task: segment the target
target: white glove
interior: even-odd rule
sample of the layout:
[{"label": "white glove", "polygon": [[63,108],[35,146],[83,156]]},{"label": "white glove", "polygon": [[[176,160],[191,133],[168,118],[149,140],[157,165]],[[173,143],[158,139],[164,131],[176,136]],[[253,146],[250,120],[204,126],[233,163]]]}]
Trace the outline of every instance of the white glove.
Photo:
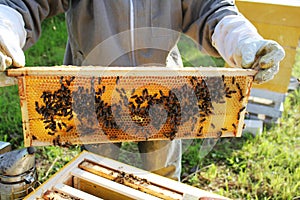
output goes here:
[{"label": "white glove", "polygon": [[258,83],[262,83],[267,81],[273,79],[275,74],[279,71],[279,62],[284,58],[285,54],[284,50],[277,42],[270,40],[266,40],[261,37],[258,33],[256,29],[246,18],[241,15],[231,15],[225,17],[219,22],[215,28],[214,33],[212,37],[213,46],[217,49],[219,53],[230,66],[235,67],[254,69],[258,71],[254,78],[254,82]]},{"label": "white glove", "polygon": [[24,26],[24,22],[22,16],[18,12],[13,9],[9,7],[4,5],[0,5],[0,71],[5,70],[8,66],[12,65],[16,67],[24,67],[25,63],[25,58],[24,53],[22,49],[25,44],[26,38],[26,32]]}]

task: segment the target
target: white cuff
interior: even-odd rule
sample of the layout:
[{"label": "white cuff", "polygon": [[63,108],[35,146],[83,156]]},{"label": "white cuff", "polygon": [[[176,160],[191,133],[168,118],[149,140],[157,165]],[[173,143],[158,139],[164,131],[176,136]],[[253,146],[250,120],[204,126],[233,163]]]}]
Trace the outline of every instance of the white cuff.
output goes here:
[{"label": "white cuff", "polygon": [[[231,15],[223,18],[217,25],[212,36],[212,43],[219,53],[228,64],[233,67],[242,67],[242,60],[241,49],[242,47],[241,42],[245,40],[250,38],[254,40],[259,40],[263,39],[258,33],[256,29],[244,16],[240,15]],[[254,52],[254,47],[253,50]],[[254,53],[255,56],[255,52]]]},{"label": "white cuff", "polygon": [[[22,17],[20,13],[9,7],[4,5],[0,5],[0,32],[2,35],[5,34],[9,34],[11,40],[16,40],[20,48],[23,48],[25,44],[26,40],[26,32],[24,22]],[[8,43],[15,43],[16,41],[8,41]]]}]

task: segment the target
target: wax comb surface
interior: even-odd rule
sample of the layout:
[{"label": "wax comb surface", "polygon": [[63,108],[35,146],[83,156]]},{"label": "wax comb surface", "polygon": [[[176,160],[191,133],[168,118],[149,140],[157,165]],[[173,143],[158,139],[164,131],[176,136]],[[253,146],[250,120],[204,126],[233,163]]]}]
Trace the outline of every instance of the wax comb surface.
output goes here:
[{"label": "wax comb surface", "polygon": [[28,67],[20,69],[12,69],[8,71],[8,75],[18,77],[19,90],[23,122],[25,146],[81,144],[128,141],[163,140],[170,140],[182,138],[237,137],[241,135],[247,102],[255,72],[251,70],[204,67],[196,68],[182,68],[176,69],[157,67],[88,67],[61,66],[57,67]]}]

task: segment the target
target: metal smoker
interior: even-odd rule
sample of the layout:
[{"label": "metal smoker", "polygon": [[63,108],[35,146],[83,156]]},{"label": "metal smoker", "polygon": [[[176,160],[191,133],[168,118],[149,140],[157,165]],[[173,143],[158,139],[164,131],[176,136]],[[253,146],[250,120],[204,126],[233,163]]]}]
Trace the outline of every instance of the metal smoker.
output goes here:
[{"label": "metal smoker", "polygon": [[[35,148],[31,147],[21,149],[7,152],[0,155],[0,200],[17,200],[22,199],[26,196],[35,188],[37,181],[37,174],[35,166]],[[0,142],[0,148],[3,147],[4,142]]]}]

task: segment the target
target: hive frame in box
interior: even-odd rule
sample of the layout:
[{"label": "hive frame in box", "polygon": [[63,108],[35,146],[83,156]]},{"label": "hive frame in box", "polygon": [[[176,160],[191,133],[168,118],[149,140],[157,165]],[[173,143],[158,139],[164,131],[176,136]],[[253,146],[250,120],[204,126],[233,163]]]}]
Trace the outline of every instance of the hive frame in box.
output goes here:
[{"label": "hive frame in box", "polygon": [[[191,200],[204,198],[209,199],[228,199],[225,197],[211,193],[167,178],[133,167],[129,165],[88,152],[84,151],[75,158],[49,179],[33,192],[26,197],[25,200],[32,200],[40,198],[47,190],[53,190],[67,195],[74,198],[75,197],[83,199],[96,200],[109,197],[116,199],[145,199],[149,200],[164,199],[189,199]],[[88,161],[105,167],[109,170],[115,170],[119,172],[123,172],[141,180],[144,180],[147,184],[151,185],[150,189],[146,192],[141,189],[144,185],[137,186],[135,190],[134,187],[130,187],[120,183],[97,175],[79,168],[79,164]],[[155,192],[155,188],[161,188],[162,193]],[[152,193],[151,188],[154,188]],[[99,190],[95,190],[96,187]]]},{"label": "hive frame in box", "polygon": [[244,125],[243,121],[246,107],[255,71],[242,69],[231,69],[207,67],[193,68],[135,67],[87,67],[62,66],[58,67],[29,67],[21,69],[12,69],[8,71],[8,75],[18,77],[19,91],[22,111],[25,146],[80,144],[107,142],[135,141],[197,138],[236,137],[240,136]]}]

